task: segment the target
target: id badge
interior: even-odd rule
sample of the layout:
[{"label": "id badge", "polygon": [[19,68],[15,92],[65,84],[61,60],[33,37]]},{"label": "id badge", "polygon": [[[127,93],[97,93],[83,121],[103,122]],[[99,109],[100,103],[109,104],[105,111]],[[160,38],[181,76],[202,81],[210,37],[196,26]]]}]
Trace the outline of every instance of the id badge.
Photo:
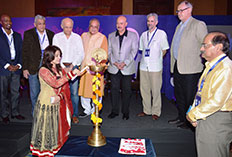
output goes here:
[{"label": "id badge", "polygon": [[145,57],[149,57],[150,55],[150,49],[145,49]]},{"label": "id badge", "polygon": [[198,106],[201,102],[201,96],[197,94],[195,98],[195,106]]}]

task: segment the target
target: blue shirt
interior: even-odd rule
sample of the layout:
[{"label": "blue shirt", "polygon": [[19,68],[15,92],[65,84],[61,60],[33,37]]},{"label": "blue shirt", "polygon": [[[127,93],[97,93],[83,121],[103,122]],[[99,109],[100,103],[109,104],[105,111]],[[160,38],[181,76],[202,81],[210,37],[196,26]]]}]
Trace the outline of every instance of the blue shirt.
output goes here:
[{"label": "blue shirt", "polygon": [[189,21],[191,17],[187,19],[184,23],[182,22],[180,22],[180,26],[175,35],[173,41],[173,55],[176,60],[177,60],[178,56],[178,51],[180,43],[180,40],[184,29]]}]

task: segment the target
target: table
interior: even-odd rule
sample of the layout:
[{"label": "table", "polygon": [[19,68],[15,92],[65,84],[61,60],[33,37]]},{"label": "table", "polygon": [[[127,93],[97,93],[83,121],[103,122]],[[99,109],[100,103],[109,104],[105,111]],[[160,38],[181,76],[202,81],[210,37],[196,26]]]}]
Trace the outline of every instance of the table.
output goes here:
[{"label": "table", "polygon": [[[70,136],[69,138],[64,145],[56,155],[56,157],[102,157],[128,157],[137,156],[135,155],[127,155],[119,154],[118,151],[120,143],[120,139],[122,138],[116,138],[106,137],[106,140],[107,144],[101,147],[93,147],[88,145],[87,142],[88,137],[86,136]],[[156,157],[156,154],[151,140],[149,139],[145,139],[147,155],[145,156],[152,157]]]}]

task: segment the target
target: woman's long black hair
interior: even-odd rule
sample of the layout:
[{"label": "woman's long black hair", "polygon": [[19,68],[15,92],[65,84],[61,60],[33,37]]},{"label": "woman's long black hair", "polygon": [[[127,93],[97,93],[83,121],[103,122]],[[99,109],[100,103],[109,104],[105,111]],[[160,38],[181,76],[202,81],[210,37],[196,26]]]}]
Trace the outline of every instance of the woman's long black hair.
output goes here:
[{"label": "woman's long black hair", "polygon": [[[60,53],[60,58],[62,55],[62,53],[59,47],[53,45],[49,45],[44,51],[43,56],[42,67],[46,67],[48,69],[55,75],[56,75],[54,71],[52,69],[52,64],[51,62],[55,59],[55,55],[56,51],[59,51]],[[62,69],[60,65],[61,64],[56,64],[56,69],[59,74],[62,70]]]}]

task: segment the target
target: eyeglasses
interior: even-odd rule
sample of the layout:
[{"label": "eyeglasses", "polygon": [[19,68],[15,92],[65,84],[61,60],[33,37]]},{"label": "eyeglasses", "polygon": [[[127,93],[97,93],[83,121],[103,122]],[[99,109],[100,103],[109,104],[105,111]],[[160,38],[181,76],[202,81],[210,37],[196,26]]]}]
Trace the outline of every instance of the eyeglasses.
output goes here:
[{"label": "eyeglasses", "polygon": [[190,7],[186,7],[188,8],[177,10],[176,12],[177,14],[184,11],[188,9]]},{"label": "eyeglasses", "polygon": [[201,46],[202,47],[205,49],[206,49],[213,45],[212,43],[202,43]]}]

